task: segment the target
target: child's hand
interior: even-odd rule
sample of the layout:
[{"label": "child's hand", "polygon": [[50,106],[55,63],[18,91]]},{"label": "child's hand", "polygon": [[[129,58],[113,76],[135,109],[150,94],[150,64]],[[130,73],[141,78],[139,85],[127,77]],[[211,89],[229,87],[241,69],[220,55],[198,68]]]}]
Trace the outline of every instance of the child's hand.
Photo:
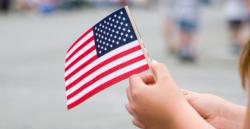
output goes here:
[{"label": "child's hand", "polygon": [[185,97],[193,108],[208,122],[216,128],[219,129],[240,129],[244,120],[245,108],[231,103],[221,98],[214,95],[208,94],[202,94],[189,91],[183,89],[183,93]]},{"label": "child's hand", "polygon": [[133,122],[137,127],[145,129],[164,129],[168,128],[183,129],[200,129],[211,128],[211,126],[203,120],[187,102],[184,97],[180,89],[176,85],[174,81],[171,77],[168,71],[164,65],[153,61],[152,66],[152,70],[156,78],[156,82],[152,75],[144,75],[140,76],[134,75],[129,80],[129,86],[127,90],[128,103],[126,107],[128,111],[133,117]]},{"label": "child's hand", "polygon": [[147,128],[162,129],[165,125],[165,121],[168,121],[171,116],[176,112],[180,104],[186,101],[169,74],[165,66],[159,63],[153,62],[152,67],[154,74],[157,78],[155,83],[153,75],[143,75],[139,76],[135,75],[129,79],[129,86],[127,90],[127,94],[129,103],[126,106],[127,109],[134,118],[135,119],[133,122],[136,126],[142,127],[146,126]]}]

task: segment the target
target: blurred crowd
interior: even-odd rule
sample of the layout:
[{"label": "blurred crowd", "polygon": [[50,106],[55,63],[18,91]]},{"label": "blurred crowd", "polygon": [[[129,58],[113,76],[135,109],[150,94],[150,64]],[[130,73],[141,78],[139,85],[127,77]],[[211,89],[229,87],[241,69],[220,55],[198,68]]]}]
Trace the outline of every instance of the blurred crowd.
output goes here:
[{"label": "blurred crowd", "polygon": [[[204,4],[214,3],[219,4],[219,6],[223,8],[225,16],[225,21],[227,22],[228,28],[230,35],[230,44],[232,53],[238,55],[242,46],[249,36],[250,32],[250,0],[192,0],[168,0],[168,12],[169,12],[165,28],[166,41],[169,51],[182,61],[186,61],[195,62],[198,56],[196,48],[194,44],[194,40],[196,36],[197,31],[199,27],[201,8]],[[176,32],[174,36],[173,32]]]},{"label": "blurred crowd", "polygon": [[[166,39],[166,41],[168,52],[170,52],[182,61],[195,62],[197,59],[199,54],[197,52],[195,43],[195,39],[200,26],[200,15],[202,10],[201,8],[205,5],[210,5],[214,4],[218,5],[223,8],[224,11],[226,24],[228,25],[228,29],[230,36],[230,41],[229,45],[233,54],[238,55],[244,42],[246,41],[249,36],[250,32],[250,0],[163,0],[161,1],[165,1],[167,6],[165,6],[168,12],[167,19],[165,26],[165,32],[164,36]],[[44,14],[48,14],[56,10],[61,9],[68,10],[81,7],[104,6],[121,5],[119,6],[127,5],[131,5],[148,6],[160,0],[0,0],[0,12],[7,12],[10,10],[21,11],[36,11],[40,12]]]},{"label": "blurred crowd", "polygon": [[95,6],[104,5],[108,6],[113,5],[141,5],[145,6],[151,1],[147,0],[0,0],[0,12],[8,12],[10,9],[18,11],[39,11],[43,13],[49,13],[54,11],[57,9],[65,9],[65,10],[82,7],[82,6],[87,5],[91,5]]}]

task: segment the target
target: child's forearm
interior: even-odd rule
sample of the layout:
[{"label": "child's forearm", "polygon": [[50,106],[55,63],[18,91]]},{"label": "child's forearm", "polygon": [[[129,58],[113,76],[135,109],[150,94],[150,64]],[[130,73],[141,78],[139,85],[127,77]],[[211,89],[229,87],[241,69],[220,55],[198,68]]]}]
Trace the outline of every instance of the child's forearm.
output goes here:
[{"label": "child's forearm", "polygon": [[247,117],[245,117],[244,128],[242,129],[250,129],[250,91],[249,89],[249,93],[248,97],[249,95],[248,100],[248,104],[247,111],[245,116]]},{"label": "child's forearm", "polygon": [[221,122],[222,123],[226,123],[228,124],[224,124],[223,127],[227,129],[237,129],[235,128],[239,129],[242,128],[244,119],[245,117],[246,109],[247,108],[227,101],[225,102],[227,103],[225,103],[227,108],[225,109],[221,108],[219,112],[220,114],[217,116],[222,116],[224,117],[219,117],[219,118]]},{"label": "child's forearm", "polygon": [[186,103],[183,103],[183,105],[180,105],[179,110],[180,111],[176,111],[175,116],[175,118],[173,118],[172,127],[170,128],[179,129],[215,129],[215,128],[205,121],[190,105]]}]

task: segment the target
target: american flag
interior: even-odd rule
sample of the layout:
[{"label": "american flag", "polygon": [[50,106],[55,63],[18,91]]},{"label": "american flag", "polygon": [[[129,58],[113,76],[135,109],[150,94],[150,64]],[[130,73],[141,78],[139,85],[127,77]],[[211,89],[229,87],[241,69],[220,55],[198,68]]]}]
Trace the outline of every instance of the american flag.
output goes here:
[{"label": "american flag", "polygon": [[149,69],[148,65],[139,41],[133,28],[132,23],[127,12],[125,8],[122,8],[109,15],[87,31],[71,45],[67,52],[65,62],[65,79],[67,102],[67,106],[68,110],[73,108],[97,93],[114,84],[118,82],[127,78],[133,74],[139,73]]}]

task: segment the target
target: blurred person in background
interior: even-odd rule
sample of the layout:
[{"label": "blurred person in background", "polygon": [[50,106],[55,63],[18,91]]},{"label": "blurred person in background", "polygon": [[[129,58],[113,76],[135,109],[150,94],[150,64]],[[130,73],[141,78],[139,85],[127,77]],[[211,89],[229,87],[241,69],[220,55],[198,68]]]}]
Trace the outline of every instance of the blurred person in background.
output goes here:
[{"label": "blurred person in background", "polygon": [[31,11],[29,10],[34,11],[35,11],[37,10],[40,3],[40,0],[15,0],[14,7],[17,11],[21,12],[26,11]]},{"label": "blurred person in background", "polygon": [[246,20],[244,22],[243,29],[241,34],[241,38],[242,40],[240,41],[244,41],[248,40],[248,38],[250,34],[250,0],[244,0],[244,4],[246,9],[246,16],[244,17],[247,17],[243,20]]},{"label": "blurred person in background", "polygon": [[162,37],[164,37],[166,42],[166,47],[168,48],[166,48],[170,54],[175,54],[177,50],[176,45],[176,36],[175,34],[176,30],[175,25],[173,11],[172,13],[173,9],[173,3],[174,5],[173,1],[175,0],[167,0],[166,6],[167,5],[165,12],[167,13],[166,20],[164,24],[165,24],[164,27],[164,34],[163,32],[164,36]]},{"label": "blurred person in background", "polygon": [[243,42],[244,39],[242,38],[243,34],[242,35],[244,28],[244,24],[247,19],[246,0],[226,0],[224,4],[226,20],[228,24],[230,35],[230,40],[232,47],[232,52],[235,54],[239,54],[240,50],[242,46]]},{"label": "blurred person in background", "polygon": [[56,8],[56,6],[57,0],[40,0],[40,3],[39,8],[40,12],[44,13],[42,14],[47,14],[53,12]]},{"label": "blurred person in background", "polygon": [[15,9],[19,11],[29,11],[27,10],[35,11],[39,11],[44,14],[46,14],[50,13],[55,10],[57,6],[58,0],[15,0]]},{"label": "blurred person in background", "polygon": [[[170,8],[169,12],[170,16],[168,22],[167,22],[165,27],[166,31],[166,37],[169,38],[173,38],[170,32],[174,30],[173,25],[176,25],[177,31],[177,45],[173,45],[173,43],[169,43],[170,51],[176,53],[178,58],[183,61],[189,61],[194,62],[196,59],[196,53],[194,45],[194,41],[195,35],[197,31],[199,22],[199,10],[200,12],[199,6],[200,1],[198,0],[171,0],[169,4]],[[171,42],[174,40],[172,39],[168,40],[166,40]]]},{"label": "blurred person in background", "polygon": [[123,6],[128,5],[129,4],[129,0],[119,0],[118,2]]},{"label": "blurred person in background", "polygon": [[0,0],[0,10],[4,12],[7,12],[9,10],[10,6],[10,0]]}]

